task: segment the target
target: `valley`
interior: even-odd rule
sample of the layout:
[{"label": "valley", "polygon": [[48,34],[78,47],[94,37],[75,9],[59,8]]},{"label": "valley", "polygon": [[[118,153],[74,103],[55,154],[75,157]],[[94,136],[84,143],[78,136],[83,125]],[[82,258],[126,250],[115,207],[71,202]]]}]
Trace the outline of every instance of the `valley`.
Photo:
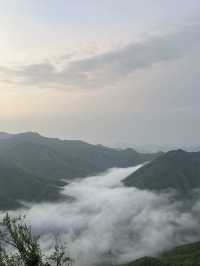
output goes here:
[{"label": "valley", "polygon": [[[1,200],[0,205],[1,211],[12,210],[12,215],[16,216],[20,213],[26,217],[26,223],[31,225],[34,234],[42,236],[41,245],[51,245],[51,235],[57,234],[60,243],[67,241],[68,251],[78,266],[114,265],[147,266],[145,265],[171,266],[180,265],[189,266],[189,262],[193,263],[198,255],[197,242],[200,238],[199,228],[200,220],[200,195],[198,191],[200,176],[200,159],[199,152],[186,152],[182,150],[170,151],[166,153],[142,154],[131,149],[117,150],[98,145],[93,145],[78,141],[65,141],[47,138],[35,133],[25,133],[12,136],[3,135],[0,139],[0,194]],[[175,249],[173,248],[184,244],[185,246]],[[178,254],[174,253],[177,249]]]}]

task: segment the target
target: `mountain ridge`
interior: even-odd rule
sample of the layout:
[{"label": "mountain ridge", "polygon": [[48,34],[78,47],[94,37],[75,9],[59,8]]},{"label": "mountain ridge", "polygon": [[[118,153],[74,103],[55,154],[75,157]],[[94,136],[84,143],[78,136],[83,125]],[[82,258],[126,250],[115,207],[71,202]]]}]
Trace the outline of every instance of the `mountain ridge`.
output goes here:
[{"label": "mountain ridge", "polygon": [[195,266],[200,265],[200,242],[193,242],[195,243],[186,244],[173,248],[170,250],[162,253],[157,257],[148,257],[148,256],[140,258],[132,262],[127,263],[120,266]]},{"label": "mountain ridge", "polygon": [[[14,202],[21,200],[28,201],[53,200],[61,198],[59,191],[65,183],[63,179],[83,178],[106,170],[113,167],[124,167],[133,166],[155,158],[161,154],[141,154],[131,149],[121,150],[112,149],[101,145],[94,145],[78,140],[61,140],[54,138],[47,138],[36,132],[26,132],[24,133],[10,135],[2,134],[2,139],[0,136],[0,185],[2,188],[0,191],[0,198],[2,198],[2,207],[0,204],[0,209],[9,207],[13,208],[15,206]],[[6,190],[7,196],[4,194]]]},{"label": "mountain ridge", "polygon": [[154,190],[157,191],[168,189],[174,189],[182,193],[187,193],[196,188],[200,188],[200,152],[187,152],[183,150],[179,149],[179,150],[170,151],[162,155],[149,163],[148,163],[129,176],[123,181],[126,186],[134,186],[140,189]]}]

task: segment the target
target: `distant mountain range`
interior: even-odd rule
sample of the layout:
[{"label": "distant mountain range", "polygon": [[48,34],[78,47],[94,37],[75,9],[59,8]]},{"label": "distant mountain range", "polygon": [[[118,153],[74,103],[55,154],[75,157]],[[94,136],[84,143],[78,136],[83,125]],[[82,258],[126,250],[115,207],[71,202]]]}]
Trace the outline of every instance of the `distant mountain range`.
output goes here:
[{"label": "distant mountain range", "polygon": [[[21,207],[23,201],[30,202],[52,201],[61,199],[60,190],[62,186],[66,184],[68,179],[84,177],[100,172],[104,171],[112,167],[125,167],[134,166],[143,163],[147,163],[129,176],[123,181],[126,186],[132,186],[142,189],[157,191],[162,191],[168,189],[174,189],[185,195],[197,188],[200,188],[200,152],[188,152],[181,150],[176,150],[165,153],[140,153],[131,148],[123,149],[116,149],[110,148],[100,145],[94,145],[76,140],[62,140],[54,138],[48,138],[33,132],[29,132],[18,134],[11,134],[0,132],[0,210],[4,210],[15,209]],[[122,266],[171,266],[182,265],[184,266],[199,265],[195,263],[200,260],[200,242],[187,245],[185,245],[164,253],[157,257],[145,257]]]},{"label": "distant mountain range", "polygon": [[122,142],[114,142],[116,143],[109,144],[107,145],[113,148],[122,148],[124,149],[128,147],[133,149],[139,152],[146,153],[153,153],[161,151],[163,152],[167,152],[173,150],[181,149],[190,152],[195,152],[200,151],[200,146],[199,144],[193,145],[167,145],[145,144],[138,144]]},{"label": "distant mountain range", "polygon": [[64,184],[63,179],[69,179],[83,177],[107,170],[112,167],[124,167],[133,166],[148,161],[150,161],[161,155],[161,153],[149,154],[145,154],[139,153],[132,149],[119,150],[110,148],[100,145],[93,145],[81,141],[63,140],[52,138],[47,138],[37,133],[30,132],[19,134],[10,134],[2,132],[0,134],[0,209],[17,208],[20,204],[18,200],[30,201],[53,200],[60,197],[59,192],[60,187]]},{"label": "distant mountain range", "polygon": [[140,189],[145,189],[158,191],[167,189],[171,188],[176,190],[182,193],[187,193],[191,192],[194,188],[200,188],[200,152],[186,152],[182,150],[174,150],[166,153],[152,161],[148,163],[135,172],[129,176],[123,181],[126,186],[132,186],[136,187]]},{"label": "distant mountain range", "polygon": [[134,166],[146,162],[150,162],[146,164],[123,181],[126,186],[134,186],[140,189],[144,189],[160,191],[170,188],[175,189],[183,193],[191,192],[194,188],[200,188],[200,152],[186,152],[182,150],[176,150],[165,153],[140,153],[132,149],[114,149],[99,145],[94,145],[76,140],[62,140],[54,138],[48,138],[33,132],[29,132],[18,134],[11,134],[0,132],[0,209],[16,208],[20,206],[19,200],[26,201],[36,201],[60,199],[59,189],[70,179],[84,177],[104,171],[112,167],[125,167]]}]

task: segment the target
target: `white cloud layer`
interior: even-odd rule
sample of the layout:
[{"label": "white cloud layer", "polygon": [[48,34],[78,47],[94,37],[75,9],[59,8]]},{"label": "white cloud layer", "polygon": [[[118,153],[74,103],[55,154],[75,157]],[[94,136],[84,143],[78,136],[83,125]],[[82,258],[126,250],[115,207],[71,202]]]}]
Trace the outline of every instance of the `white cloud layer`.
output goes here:
[{"label": "white cloud layer", "polygon": [[178,29],[175,32],[152,38],[136,43],[131,44],[121,50],[110,52],[84,59],[71,62],[65,67],[59,71],[49,62],[34,64],[23,66],[17,69],[9,69],[2,66],[0,68],[0,73],[6,75],[9,82],[29,86],[44,88],[82,89],[93,89],[111,86],[115,86],[117,81],[125,80],[129,75],[139,70],[151,67],[155,64],[178,59],[186,56],[192,53],[195,49],[199,47],[200,41],[200,29],[199,24],[191,24]]},{"label": "white cloud layer", "polygon": [[[136,167],[124,169],[113,169],[103,174],[97,176],[75,181],[65,188],[63,192],[76,198],[75,202],[69,203],[65,202],[54,204],[46,204],[34,205],[26,212],[27,216],[27,220],[31,223],[35,232],[48,235],[52,233],[57,236],[60,234],[63,242],[67,243],[70,255],[75,259],[77,265],[91,266],[97,264],[108,263],[119,264],[146,255],[155,255],[164,250],[176,245],[192,241],[198,240],[200,237],[199,229],[200,217],[199,213],[200,207],[199,201],[196,202],[192,208],[184,209],[182,203],[178,202],[173,202],[171,194],[158,194],[147,191],[141,191],[134,188],[123,187],[120,181],[138,168]],[[44,239],[47,241],[48,237]]]}]

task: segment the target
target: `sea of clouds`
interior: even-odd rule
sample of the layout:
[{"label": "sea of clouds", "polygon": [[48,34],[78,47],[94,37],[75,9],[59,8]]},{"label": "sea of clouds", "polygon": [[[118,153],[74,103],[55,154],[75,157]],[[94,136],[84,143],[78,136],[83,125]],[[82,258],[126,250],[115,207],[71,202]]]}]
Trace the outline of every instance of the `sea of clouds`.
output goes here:
[{"label": "sea of clouds", "polygon": [[33,231],[44,236],[42,240],[48,248],[52,234],[61,242],[66,243],[70,255],[75,261],[75,265],[87,266],[103,264],[108,265],[114,265],[129,261],[145,255],[155,255],[162,251],[172,247],[176,245],[193,241],[200,239],[200,232],[199,228],[200,222],[200,201],[197,200],[191,208],[187,209],[183,209],[183,203],[179,201],[174,201],[174,196],[170,193],[156,193],[123,186],[121,181],[130,174],[138,169],[140,166],[120,169],[115,167],[104,173],[90,177],[73,181],[63,189],[62,193],[72,196],[76,200],[56,203],[46,203],[33,205],[27,210],[22,211],[26,216],[27,221],[32,225]]}]

